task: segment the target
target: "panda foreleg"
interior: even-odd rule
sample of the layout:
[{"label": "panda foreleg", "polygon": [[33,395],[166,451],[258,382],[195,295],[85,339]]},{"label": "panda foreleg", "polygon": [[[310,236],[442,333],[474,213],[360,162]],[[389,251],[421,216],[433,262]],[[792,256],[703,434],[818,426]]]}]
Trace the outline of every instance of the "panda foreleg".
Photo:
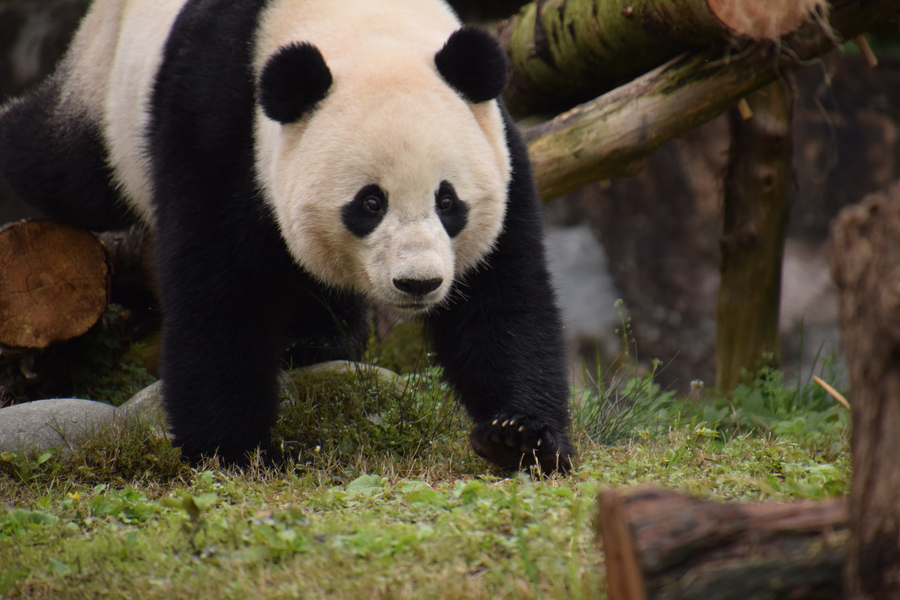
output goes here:
[{"label": "panda foreleg", "polygon": [[566,351],[559,312],[551,286],[544,253],[540,203],[532,178],[526,150],[512,121],[505,115],[513,175],[509,188],[504,228],[492,252],[480,267],[455,284],[454,295],[446,305],[429,316],[437,358],[460,400],[475,423],[469,440],[477,453],[502,469],[510,470],[537,464],[545,472],[569,470],[576,453],[568,437],[570,392],[565,364]]},{"label": "panda foreleg", "polygon": [[248,454],[260,447],[270,462],[278,458],[270,443],[270,430],[275,421],[278,405],[276,384],[286,304],[285,284],[292,266],[277,235],[252,221],[227,223],[207,218],[205,222],[192,223],[189,211],[182,211],[176,220],[159,210],[158,257],[164,319],[162,361],[165,406],[177,444],[192,462],[216,453],[228,464],[246,463]]}]

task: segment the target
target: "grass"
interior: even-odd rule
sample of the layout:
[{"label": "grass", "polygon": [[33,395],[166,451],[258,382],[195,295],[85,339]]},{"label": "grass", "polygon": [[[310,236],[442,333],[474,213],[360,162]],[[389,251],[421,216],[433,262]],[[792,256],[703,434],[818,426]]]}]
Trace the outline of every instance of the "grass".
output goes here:
[{"label": "grass", "polygon": [[[629,486],[648,481],[709,497],[745,501],[829,498],[849,491],[848,417],[815,387],[786,385],[776,371],[764,370],[756,381],[726,398],[705,394],[698,403],[661,390],[653,383],[654,367],[645,375],[624,367],[573,396],[574,434],[581,459],[569,477],[498,477],[467,447],[467,422],[432,369],[396,389],[361,374],[323,386],[297,379],[297,400],[277,429],[294,463],[285,470],[222,470],[214,459],[194,470],[180,462],[176,451],[152,430],[138,425],[119,432],[99,432],[68,460],[49,452],[39,456],[0,455],[0,598],[138,597],[143,598],[600,598],[606,597],[603,561],[593,529],[597,493],[603,486]],[[325,413],[329,425],[314,427],[313,417]]]}]

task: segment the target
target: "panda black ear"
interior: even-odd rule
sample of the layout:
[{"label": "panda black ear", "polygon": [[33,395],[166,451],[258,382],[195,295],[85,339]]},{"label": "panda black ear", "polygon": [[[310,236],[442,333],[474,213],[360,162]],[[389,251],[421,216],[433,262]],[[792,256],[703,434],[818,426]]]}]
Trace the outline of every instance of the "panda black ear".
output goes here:
[{"label": "panda black ear", "polygon": [[282,47],[268,59],[259,78],[259,102],[266,116],[283,124],[293,123],[325,97],[332,83],[332,76],[320,52],[314,45],[307,43],[293,43]]},{"label": "panda black ear", "polygon": [[490,33],[472,26],[466,26],[454,32],[443,47],[435,56],[435,63],[439,72],[446,82],[471,103],[478,103],[497,98],[505,85],[508,71],[508,65],[505,53],[497,41]]}]

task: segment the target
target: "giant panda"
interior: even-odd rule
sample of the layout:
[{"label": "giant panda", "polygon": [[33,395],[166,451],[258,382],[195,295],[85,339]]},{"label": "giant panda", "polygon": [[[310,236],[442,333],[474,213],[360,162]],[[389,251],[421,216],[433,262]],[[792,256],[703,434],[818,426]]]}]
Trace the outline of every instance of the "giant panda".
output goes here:
[{"label": "giant panda", "polygon": [[[499,98],[508,69],[504,54],[490,34],[462,25],[442,0],[95,0],[57,72],[37,91],[7,104],[0,113],[0,170],[21,196],[53,218],[90,230],[109,230],[140,221],[154,231],[163,320],[162,374],[165,404],[176,442],[191,461],[217,453],[225,462],[241,464],[255,448],[275,458],[269,435],[277,413],[276,379],[285,348],[323,348],[330,358],[352,355],[366,337],[369,301],[423,315],[446,378],[475,424],[469,439],[475,452],[505,471],[536,464],[546,471],[570,469],[573,458],[561,322],[545,263],[539,205],[525,146]],[[300,353],[311,363],[324,354]]]}]

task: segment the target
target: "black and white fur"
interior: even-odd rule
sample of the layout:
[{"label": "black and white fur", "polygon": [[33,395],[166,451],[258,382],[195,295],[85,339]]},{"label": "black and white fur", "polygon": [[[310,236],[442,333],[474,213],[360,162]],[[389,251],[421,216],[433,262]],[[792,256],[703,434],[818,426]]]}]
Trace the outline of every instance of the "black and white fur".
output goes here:
[{"label": "black and white fur", "polygon": [[476,452],[504,470],[538,462],[544,470],[569,469],[574,451],[568,439],[568,391],[560,322],[545,263],[539,206],[525,147],[498,98],[506,77],[506,58],[490,35],[461,25],[441,0],[95,0],[58,72],[37,91],[7,105],[0,114],[0,168],[20,195],[55,218],[93,231],[117,228],[139,220],[154,229],[164,317],[163,374],[166,406],[178,444],[191,459],[216,452],[227,461],[241,463],[256,446],[270,453],[269,432],[277,413],[276,380],[281,351],[292,347],[302,363],[352,354],[366,339],[368,300],[425,315],[440,365],[475,424],[469,440]]}]

